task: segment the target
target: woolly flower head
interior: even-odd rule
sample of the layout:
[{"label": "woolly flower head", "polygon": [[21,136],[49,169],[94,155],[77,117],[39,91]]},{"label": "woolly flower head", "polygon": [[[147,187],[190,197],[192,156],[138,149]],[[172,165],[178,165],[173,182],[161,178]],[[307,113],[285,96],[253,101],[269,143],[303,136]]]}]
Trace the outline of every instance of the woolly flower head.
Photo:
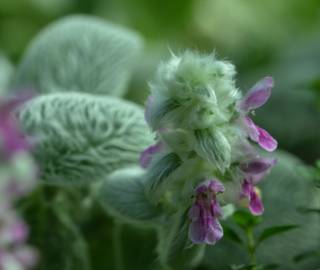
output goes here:
[{"label": "woolly flower head", "polygon": [[[217,60],[214,54],[208,56],[190,52],[187,52],[180,56],[173,56],[171,60],[160,65],[156,78],[151,85],[151,93],[153,97],[152,105],[155,109],[147,116],[147,120],[154,129],[162,126],[166,120],[175,124],[175,126],[194,129],[207,127],[213,124],[222,124],[229,121],[235,113],[233,106],[240,97],[240,92],[236,89],[234,81],[235,69],[231,63]],[[165,115],[164,119],[161,118]]]},{"label": "woolly flower head", "polygon": [[147,148],[141,155],[140,165],[147,169],[146,180],[146,192],[152,202],[158,204],[164,203],[171,205],[177,212],[189,207],[190,228],[189,237],[193,243],[204,243],[213,244],[222,237],[223,231],[218,220],[221,216],[220,205],[220,197],[223,204],[232,203],[240,204],[244,201],[253,215],[260,215],[264,210],[257,184],[275,163],[275,159],[261,157],[251,145],[252,142],[257,143],[265,150],[271,152],[277,148],[277,141],[264,129],[256,125],[249,116],[252,111],[262,106],[270,96],[274,80],[270,77],[266,77],[253,86],[243,98],[235,85],[235,68],[231,63],[217,60],[214,54],[204,55],[192,52],[186,52],[179,56],[173,55],[170,61],[161,64],[154,80],[151,84],[151,92],[146,105],[145,117],[147,122],[156,133],[157,143]]}]

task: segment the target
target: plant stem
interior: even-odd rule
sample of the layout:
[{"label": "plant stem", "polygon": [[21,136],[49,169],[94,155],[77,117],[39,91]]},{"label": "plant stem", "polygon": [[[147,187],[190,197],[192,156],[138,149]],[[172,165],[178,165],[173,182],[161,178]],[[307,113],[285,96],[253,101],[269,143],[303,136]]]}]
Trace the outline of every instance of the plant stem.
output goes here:
[{"label": "plant stem", "polygon": [[124,270],[124,267],[122,253],[122,236],[121,238],[122,232],[122,224],[118,221],[114,221],[113,238],[114,259],[115,265],[115,270]]},{"label": "plant stem", "polygon": [[256,266],[257,262],[256,257],[256,248],[254,236],[253,232],[253,228],[252,227],[248,227],[246,231],[247,239],[247,249],[250,259],[250,264],[254,266],[253,267],[252,270],[256,270]]}]

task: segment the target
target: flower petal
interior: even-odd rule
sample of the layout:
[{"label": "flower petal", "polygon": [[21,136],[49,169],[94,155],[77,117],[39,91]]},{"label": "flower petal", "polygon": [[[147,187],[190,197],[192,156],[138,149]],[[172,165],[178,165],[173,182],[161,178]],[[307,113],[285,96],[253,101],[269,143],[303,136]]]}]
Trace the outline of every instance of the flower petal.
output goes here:
[{"label": "flower petal", "polygon": [[271,94],[271,90],[274,84],[273,81],[272,77],[266,77],[260,81],[253,86],[239,104],[238,106],[240,111],[244,112],[248,112],[264,105],[269,98]]},{"label": "flower petal", "polygon": [[259,127],[257,127],[259,132],[258,144],[264,149],[267,151],[271,152],[275,150],[277,148],[278,144],[276,140],[265,130]]},{"label": "flower petal", "polygon": [[141,153],[139,163],[140,161],[140,166],[144,168],[147,168],[151,162],[154,154],[155,154],[161,151],[163,147],[163,144],[160,142],[159,142],[155,144],[150,146],[147,148]]},{"label": "flower petal", "polygon": [[189,226],[189,238],[193,243],[198,244],[203,243],[206,241],[207,229],[206,223],[202,220],[204,219],[199,219],[196,221],[192,222]]},{"label": "flower petal", "polygon": [[219,219],[214,218],[209,220],[208,221],[208,230],[206,236],[205,242],[208,244],[213,245],[223,237],[223,229],[221,225],[218,220]]},{"label": "flower petal", "polygon": [[217,180],[210,180],[208,184],[208,188],[212,190],[213,192],[217,193],[221,193],[225,191],[224,185],[219,181]]},{"label": "flower petal", "polygon": [[240,166],[242,171],[248,174],[254,174],[254,175],[263,173],[270,169],[276,162],[276,159],[266,158],[255,158],[257,159],[253,159],[246,163],[241,164],[241,166]]},{"label": "flower petal", "polygon": [[276,140],[265,130],[261,128],[254,123],[250,117],[244,117],[243,120],[244,127],[248,135],[251,140],[258,143],[261,147],[267,151],[271,152],[275,150],[277,148],[278,144]]},{"label": "flower petal", "polygon": [[250,117],[247,116],[243,118],[243,124],[246,131],[250,139],[256,142],[258,141],[259,137],[259,132],[258,128],[255,124]]},{"label": "flower petal", "polygon": [[259,194],[256,188],[255,188],[251,191],[250,196],[249,209],[253,215],[261,215],[263,213],[264,209],[264,207]]}]

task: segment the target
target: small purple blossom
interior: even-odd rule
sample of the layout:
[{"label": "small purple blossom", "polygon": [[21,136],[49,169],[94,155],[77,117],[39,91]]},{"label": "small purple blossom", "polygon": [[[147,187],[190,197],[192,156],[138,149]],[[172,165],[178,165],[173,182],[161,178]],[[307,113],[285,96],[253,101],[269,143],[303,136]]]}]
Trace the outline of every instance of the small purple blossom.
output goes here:
[{"label": "small purple blossom", "polygon": [[189,228],[189,237],[192,242],[196,244],[204,243],[208,244],[213,245],[222,238],[223,234],[223,230],[218,218],[221,217],[221,208],[217,199],[216,196],[219,193],[224,192],[224,187],[220,181],[216,180],[211,180],[201,184],[196,188],[195,193],[196,198],[194,203],[189,211],[189,217],[191,221]]},{"label": "small purple blossom", "polygon": [[246,179],[245,179],[242,184],[242,191],[241,196],[242,198],[245,197],[249,200],[249,208],[250,212],[254,215],[260,215],[263,213],[264,209],[263,204],[261,199],[260,194],[258,190],[250,180]]},{"label": "small purple blossom", "polygon": [[266,77],[258,82],[247,94],[241,101],[237,104],[238,110],[241,114],[240,119],[242,121],[242,125],[247,133],[249,138],[253,141],[258,143],[261,147],[267,151],[272,152],[277,148],[278,144],[276,140],[265,130],[261,128],[254,123],[251,118],[247,116],[251,111],[255,109],[260,107],[266,103],[269,98],[271,94],[271,90],[273,86],[273,79],[270,77]]},{"label": "small purple blossom", "polygon": [[256,186],[271,168],[273,166],[276,164],[276,159],[266,158],[256,158],[240,165],[240,167],[244,174],[244,179],[241,186],[241,191],[240,198],[247,198],[249,202],[249,208],[250,212],[254,215],[260,215],[263,213],[264,209],[263,205],[258,188]]},{"label": "small purple blossom", "polygon": [[27,92],[19,96],[6,100],[0,100],[0,143],[1,147],[0,156],[3,155],[5,159],[9,159],[15,154],[22,151],[29,151],[31,146],[26,139],[19,130],[19,126],[16,120],[14,119],[13,114],[17,108],[31,98],[31,92]]}]

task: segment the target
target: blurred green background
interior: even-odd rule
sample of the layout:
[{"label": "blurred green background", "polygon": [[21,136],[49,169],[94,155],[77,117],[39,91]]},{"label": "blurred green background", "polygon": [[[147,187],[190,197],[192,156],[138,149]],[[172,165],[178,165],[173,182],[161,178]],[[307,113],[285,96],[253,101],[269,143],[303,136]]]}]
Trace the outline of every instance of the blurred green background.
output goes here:
[{"label": "blurred green background", "polygon": [[[158,62],[170,56],[170,50],[178,53],[187,48],[208,52],[215,51],[220,58],[230,60],[236,65],[238,73],[237,78],[238,87],[246,91],[258,80],[267,74],[275,78],[275,86],[272,97],[265,107],[257,112],[257,122],[267,129],[278,141],[281,149],[293,153],[308,164],[313,165],[315,161],[320,158],[320,0],[271,0],[267,1],[255,0],[80,0],[0,0],[0,87],[5,88],[9,83],[4,75],[12,72],[22,56],[32,38],[45,26],[61,17],[71,14],[85,14],[94,15],[137,31],[145,40],[144,52],[136,66],[130,82],[130,89],[127,98],[139,103],[143,104],[148,94],[148,82],[152,77]],[[137,269],[144,264],[154,262],[152,257],[146,257],[145,249],[150,256],[154,239],[150,232],[136,231],[133,237],[129,227],[124,236],[130,243],[124,247],[137,262]],[[84,228],[90,241],[90,237],[98,233],[107,242],[93,244],[92,253],[97,255],[95,264],[99,266],[99,260],[105,260],[104,254],[98,254],[109,240],[110,234],[104,236],[105,224],[99,226],[99,217],[94,228]],[[132,250],[132,247],[140,237],[146,240],[141,248]]]}]

